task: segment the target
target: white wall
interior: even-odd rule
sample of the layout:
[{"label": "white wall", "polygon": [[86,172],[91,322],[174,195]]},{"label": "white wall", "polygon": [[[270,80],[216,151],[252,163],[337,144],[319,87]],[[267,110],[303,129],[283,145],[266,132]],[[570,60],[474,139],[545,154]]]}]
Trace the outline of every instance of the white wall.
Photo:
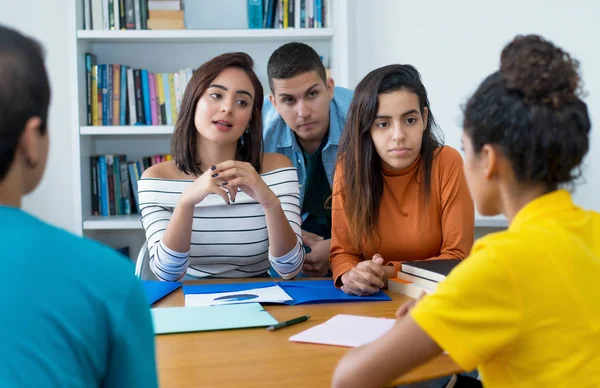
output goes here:
[{"label": "white wall", "polygon": [[405,63],[414,65],[421,73],[428,92],[433,112],[445,135],[446,143],[460,149],[461,121],[460,106],[486,76],[498,68],[501,48],[517,34],[535,33],[540,34],[562,47],[580,61],[583,78],[588,95],[585,99],[591,114],[593,124],[591,149],[584,163],[586,183],[578,187],[575,193],[575,201],[585,207],[600,211],[600,201],[597,194],[600,190],[600,135],[597,128],[600,123],[600,54],[596,42],[600,34],[598,19],[600,3],[590,0],[506,0],[493,2],[473,0],[435,0],[427,2],[388,0],[352,0],[350,12],[352,19],[349,24],[355,26],[350,40],[350,83],[353,88],[371,69],[392,63]]},{"label": "white wall", "polygon": [[0,24],[12,27],[36,39],[44,46],[46,54],[46,65],[49,75],[52,93],[49,117],[50,152],[46,171],[40,186],[22,202],[24,209],[53,224],[71,230],[77,230],[73,206],[74,196],[72,187],[76,181],[72,175],[72,132],[69,88],[70,82],[68,61],[69,55],[69,22],[66,1],[24,0],[0,0]]}]

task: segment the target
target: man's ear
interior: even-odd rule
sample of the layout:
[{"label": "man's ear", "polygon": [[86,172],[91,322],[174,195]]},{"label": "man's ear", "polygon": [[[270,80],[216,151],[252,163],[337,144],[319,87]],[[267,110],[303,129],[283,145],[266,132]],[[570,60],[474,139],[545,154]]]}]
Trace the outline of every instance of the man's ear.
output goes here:
[{"label": "man's ear", "polygon": [[276,104],[276,100],[273,94],[271,92],[269,95],[269,99],[272,105],[275,106]]},{"label": "man's ear", "polygon": [[334,95],[335,84],[333,79],[331,78],[327,78],[326,83],[326,87],[328,91],[330,99],[333,99]]},{"label": "man's ear", "polygon": [[31,117],[26,123],[22,134],[19,141],[19,147],[25,158],[27,163],[30,167],[34,167],[41,162],[44,155],[41,141],[43,136],[41,132],[42,120],[38,117]]}]

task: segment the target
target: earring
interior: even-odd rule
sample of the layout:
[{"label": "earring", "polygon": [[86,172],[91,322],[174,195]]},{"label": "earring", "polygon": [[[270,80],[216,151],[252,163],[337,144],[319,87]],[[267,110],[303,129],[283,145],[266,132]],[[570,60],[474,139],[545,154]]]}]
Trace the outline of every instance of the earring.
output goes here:
[{"label": "earring", "polygon": [[250,130],[249,126],[245,129],[244,133],[246,134],[250,134]]}]

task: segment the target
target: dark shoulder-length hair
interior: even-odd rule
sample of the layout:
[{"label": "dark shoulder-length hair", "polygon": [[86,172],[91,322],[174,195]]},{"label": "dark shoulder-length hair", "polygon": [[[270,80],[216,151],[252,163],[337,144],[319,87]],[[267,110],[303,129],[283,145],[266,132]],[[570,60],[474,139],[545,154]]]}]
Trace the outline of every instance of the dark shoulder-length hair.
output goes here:
[{"label": "dark shoulder-length hair", "polygon": [[224,69],[234,67],[243,70],[248,76],[253,85],[255,92],[253,99],[252,114],[249,123],[249,131],[245,131],[238,141],[236,160],[250,163],[258,173],[260,169],[263,146],[262,127],[263,88],[253,69],[254,61],[248,54],[241,52],[222,54],[206,62],[195,71],[186,88],[183,96],[180,110],[171,142],[171,152],[178,169],[187,174],[201,175],[200,162],[201,155],[197,155],[196,143],[197,131],[194,121],[197,102],[205,91],[214,80]]},{"label": "dark shoulder-length hair", "polygon": [[344,212],[347,219],[352,243],[358,249],[362,249],[365,243],[373,243],[378,235],[379,204],[384,191],[382,161],[376,151],[370,131],[378,110],[378,96],[383,93],[405,90],[418,95],[421,116],[428,109],[428,118],[424,132],[420,151],[421,159],[419,170],[423,185],[423,193],[426,204],[430,196],[432,163],[435,149],[443,144],[442,140],[435,132],[437,125],[431,110],[426,91],[418,71],[411,65],[394,64],[375,69],[362,79],[355,90],[338,150],[338,162],[342,166],[341,192],[333,195],[341,194],[344,201]]}]

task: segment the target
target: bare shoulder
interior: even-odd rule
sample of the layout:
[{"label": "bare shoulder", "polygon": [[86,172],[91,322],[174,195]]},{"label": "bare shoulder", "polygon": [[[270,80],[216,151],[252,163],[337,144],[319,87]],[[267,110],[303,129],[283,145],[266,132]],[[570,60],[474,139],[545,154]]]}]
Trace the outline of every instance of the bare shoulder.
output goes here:
[{"label": "bare shoulder", "polygon": [[293,167],[292,163],[288,157],[282,154],[276,153],[264,153],[263,156],[261,166],[261,172],[262,174],[270,172],[282,168]]},{"label": "bare shoulder", "polygon": [[166,180],[181,179],[189,179],[189,176],[179,170],[173,160],[153,165],[144,171],[141,178],[168,179]]}]

